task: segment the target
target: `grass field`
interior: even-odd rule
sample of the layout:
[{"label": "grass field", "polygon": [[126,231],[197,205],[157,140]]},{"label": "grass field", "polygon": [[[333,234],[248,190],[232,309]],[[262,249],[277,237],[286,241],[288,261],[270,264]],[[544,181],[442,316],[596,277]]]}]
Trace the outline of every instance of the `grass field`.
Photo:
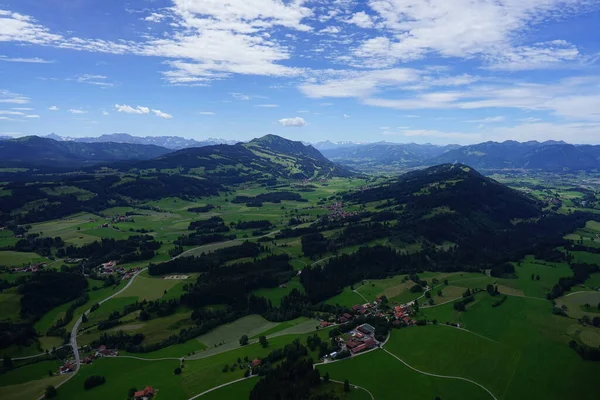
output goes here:
[{"label": "grass field", "polygon": [[45,388],[49,385],[53,385],[55,386],[67,378],[64,376],[57,376],[53,377],[48,377],[41,379],[31,381],[24,383],[7,386],[0,386],[0,398],[4,400],[29,400],[36,399],[43,395]]},{"label": "grass field", "polygon": [[304,288],[300,282],[300,280],[298,277],[294,277],[284,287],[280,287],[264,289],[260,289],[253,291],[254,295],[266,298],[272,302],[273,306],[278,307],[280,304],[283,297],[287,295],[294,289],[296,289],[304,294]]},{"label": "grass field", "polygon": [[233,342],[239,344],[239,338],[244,334],[250,337],[264,332],[278,325],[276,323],[270,322],[258,315],[251,315],[239,319],[232,323],[221,326],[204,335],[198,337],[198,342],[199,341],[209,347],[219,344],[229,343]]},{"label": "grass field", "polygon": [[12,267],[19,267],[28,265],[34,263],[44,262],[48,262],[48,260],[36,253],[30,252],[20,252],[5,250],[7,251],[0,251],[0,265]]},{"label": "grass field", "polygon": [[327,371],[332,379],[343,381],[347,378],[351,385],[355,384],[363,387],[370,391],[377,400],[390,400],[405,399],[426,400],[433,399],[437,396],[445,400],[462,399],[489,400],[490,396],[486,392],[474,385],[466,382],[432,377],[420,374],[410,369],[390,355],[381,350],[377,350],[367,354],[338,362],[322,365],[318,367],[322,375]]},{"label": "grass field", "polygon": [[[600,373],[600,365],[583,361],[567,344],[578,330],[579,324],[572,319],[551,315],[552,305],[549,301],[510,296],[500,307],[492,308],[493,298],[482,292],[476,303],[463,313],[456,313],[449,304],[423,311],[427,318],[436,318],[441,321],[461,322],[462,327],[495,341],[497,345],[492,342],[484,348],[479,347],[486,343],[473,336],[470,341],[476,348],[480,348],[490,365],[475,367],[472,363],[478,359],[478,355],[470,355],[470,350],[462,347],[469,346],[457,339],[443,343],[435,336],[428,338],[426,331],[422,330],[412,342],[417,344],[412,347],[399,344],[406,361],[416,363],[427,371],[443,369],[446,373],[479,375],[482,384],[497,387],[504,385],[499,393],[495,393],[499,399],[532,398],[561,399],[565,398],[592,399],[600,387],[594,375]],[[484,376],[496,367],[495,362],[504,363],[507,356],[514,357],[511,374],[501,369],[497,375]],[[418,353],[425,348],[437,351],[435,357],[424,357]],[[447,336],[454,334],[451,327],[426,327],[425,329],[448,329],[442,333]],[[498,346],[505,351],[501,354],[497,353]],[[398,335],[410,334],[402,331]]]},{"label": "grass field", "polygon": [[592,318],[598,315],[594,312],[586,312],[584,306],[585,304],[589,304],[593,310],[598,311],[597,305],[600,304],[600,292],[592,291],[586,291],[584,292],[574,293],[574,294],[556,299],[556,303],[558,307],[565,305],[567,308],[568,315],[574,318],[580,318],[585,315],[587,315]]},{"label": "grass field", "polygon": [[[237,368],[229,372],[222,372],[223,366],[236,364],[238,358],[243,359],[247,357],[251,360],[257,358],[262,358],[276,348],[280,348],[293,341],[297,336],[303,343],[308,334],[282,336],[269,340],[269,347],[263,348],[257,343],[243,347],[239,346],[233,350],[217,354],[211,357],[194,360],[185,360],[183,372],[180,376],[173,375],[173,369],[180,365],[179,360],[147,361],[125,358],[107,358],[96,360],[93,364],[83,366],[79,374],[60,389],[58,399],[72,399],[85,396],[86,400],[104,400],[110,398],[120,398],[122,392],[125,398],[128,389],[132,387],[141,388],[147,385],[151,385],[158,390],[157,397],[172,400],[183,400],[214,387],[243,377],[244,370]],[[89,391],[83,392],[83,381],[89,375],[101,375],[106,377],[106,383]],[[328,336],[327,329],[319,332],[320,336],[324,338]],[[136,354],[137,357],[150,358],[147,354]]]},{"label": "grass field", "polygon": [[160,298],[167,292],[173,288],[178,284],[182,282],[178,280],[149,277],[139,275],[135,280],[131,286],[117,296],[115,298],[130,297],[135,297],[140,300],[156,300]]},{"label": "grass field", "polygon": [[53,360],[51,361],[43,361],[10,370],[0,375],[0,386],[18,385],[19,384],[48,377],[48,372],[51,371],[56,374],[61,364],[59,360]]},{"label": "grass field", "polygon": [[0,293],[0,308],[2,311],[0,318],[1,321],[16,321],[20,320],[20,301],[22,297],[17,291],[16,288],[10,288]]},{"label": "grass field", "polygon": [[352,307],[353,305],[365,303],[365,300],[359,295],[355,293],[347,286],[343,291],[343,292],[338,295],[331,298],[325,301],[326,304],[346,306],[347,307]]}]

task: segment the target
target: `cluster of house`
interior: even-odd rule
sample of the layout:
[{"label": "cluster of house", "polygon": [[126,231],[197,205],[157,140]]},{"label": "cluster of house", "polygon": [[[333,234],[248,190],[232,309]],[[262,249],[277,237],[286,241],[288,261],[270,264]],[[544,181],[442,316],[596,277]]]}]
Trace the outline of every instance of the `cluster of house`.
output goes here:
[{"label": "cluster of house", "polygon": [[409,326],[415,325],[416,321],[410,317],[410,307],[406,303],[402,305],[398,305],[394,306],[394,318],[393,325],[398,326],[403,324]]},{"label": "cluster of house", "polygon": [[38,270],[43,270],[46,265],[46,263],[38,263],[36,264],[32,264],[28,266],[20,268],[14,268],[10,271],[17,273],[22,272],[32,272],[34,273],[40,271]]},{"label": "cluster of house", "polygon": [[95,358],[104,357],[111,357],[118,356],[119,354],[118,350],[114,349],[110,349],[105,346],[106,345],[102,345],[96,350],[94,359]]},{"label": "cluster of house", "polygon": [[147,386],[142,390],[134,392],[134,400],[147,400],[151,399],[154,395],[155,394],[155,390],[151,386]]},{"label": "cluster of house", "polygon": [[132,221],[132,217],[131,216],[121,215],[114,215],[116,216],[112,217],[111,222],[116,223],[121,222],[125,222]]},{"label": "cluster of house", "polygon": [[354,212],[350,212],[345,210],[344,207],[344,203],[342,202],[336,202],[334,203],[333,203],[328,206],[322,206],[322,208],[327,208],[330,212],[330,213],[329,217],[335,219],[340,219],[356,215],[358,213]]},{"label": "cluster of house", "polygon": [[355,329],[349,332],[350,337],[344,343],[346,348],[353,354],[357,354],[373,348],[377,346],[378,344],[374,337],[375,332],[375,328],[369,324],[362,324]]},{"label": "cluster of house", "polygon": [[131,270],[126,270],[122,267],[117,267],[118,261],[114,260],[102,264],[98,267],[99,271],[98,272],[102,275],[108,275],[117,274],[121,276],[121,279],[125,280],[130,279],[139,268],[129,269]]}]

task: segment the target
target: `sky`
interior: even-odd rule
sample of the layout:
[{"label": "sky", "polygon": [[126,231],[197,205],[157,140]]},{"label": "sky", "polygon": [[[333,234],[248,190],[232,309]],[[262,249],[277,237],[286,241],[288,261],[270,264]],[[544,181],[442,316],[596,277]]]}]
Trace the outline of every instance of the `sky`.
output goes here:
[{"label": "sky", "polygon": [[564,140],[571,143],[600,143],[600,0],[102,0],[0,0],[0,135],[15,136],[57,134],[62,136],[81,137],[123,132],[138,136],[176,135],[199,140],[210,137],[241,140],[272,134],[309,142],[332,141],[447,143],[469,144],[493,140]]}]

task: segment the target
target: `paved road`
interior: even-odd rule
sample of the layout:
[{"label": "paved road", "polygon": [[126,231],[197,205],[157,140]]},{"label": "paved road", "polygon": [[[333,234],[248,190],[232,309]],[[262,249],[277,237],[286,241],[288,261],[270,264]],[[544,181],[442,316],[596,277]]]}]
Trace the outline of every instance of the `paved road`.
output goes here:
[{"label": "paved road", "polygon": [[[73,372],[69,374],[68,378],[63,381],[56,386],[57,388],[63,385],[75,376],[79,371],[81,364],[77,341],[77,333],[80,326],[82,322],[82,316],[89,314],[90,310],[87,310],[78,318],[73,327],[71,333],[71,337],[70,341],[68,345],[72,347],[75,360],[75,368]],[[148,268],[144,268],[136,273],[132,276],[127,284],[122,289],[108,297],[98,302],[98,304],[102,304],[107,301],[115,297],[130,287],[137,276]],[[45,398],[42,395],[38,400]]]}]

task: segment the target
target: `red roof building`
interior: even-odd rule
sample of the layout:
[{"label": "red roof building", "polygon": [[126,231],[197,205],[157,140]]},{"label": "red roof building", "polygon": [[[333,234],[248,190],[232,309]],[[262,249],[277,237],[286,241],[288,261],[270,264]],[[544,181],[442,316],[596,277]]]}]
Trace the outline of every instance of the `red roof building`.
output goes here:
[{"label": "red roof building", "polygon": [[136,400],[139,399],[148,399],[154,396],[154,390],[151,386],[147,386],[146,388],[140,391],[138,391],[134,393],[134,397]]},{"label": "red roof building", "polygon": [[251,365],[253,368],[261,365],[261,360],[259,359],[254,359],[251,363]]}]

